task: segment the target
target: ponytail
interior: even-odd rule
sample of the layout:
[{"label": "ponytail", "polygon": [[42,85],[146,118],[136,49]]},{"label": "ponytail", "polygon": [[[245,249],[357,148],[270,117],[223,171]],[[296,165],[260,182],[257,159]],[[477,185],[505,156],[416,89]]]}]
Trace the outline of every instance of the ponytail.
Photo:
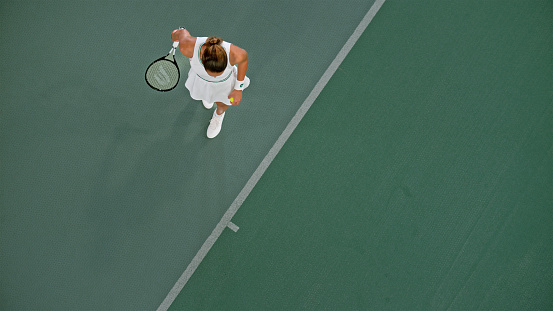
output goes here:
[{"label": "ponytail", "polygon": [[212,36],[207,39],[205,45],[205,49],[201,56],[201,60],[203,64],[205,69],[217,73],[222,72],[226,69],[227,65],[227,54],[221,44],[224,41],[220,38]]}]

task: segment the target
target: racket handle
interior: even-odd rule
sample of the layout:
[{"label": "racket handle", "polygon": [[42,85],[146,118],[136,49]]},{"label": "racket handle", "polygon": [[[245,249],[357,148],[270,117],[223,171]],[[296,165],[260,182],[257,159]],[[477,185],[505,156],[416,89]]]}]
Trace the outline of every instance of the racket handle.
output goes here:
[{"label": "racket handle", "polygon": [[174,41],[176,42],[173,42],[173,48],[175,48],[175,49],[179,46],[179,42],[178,41]]}]

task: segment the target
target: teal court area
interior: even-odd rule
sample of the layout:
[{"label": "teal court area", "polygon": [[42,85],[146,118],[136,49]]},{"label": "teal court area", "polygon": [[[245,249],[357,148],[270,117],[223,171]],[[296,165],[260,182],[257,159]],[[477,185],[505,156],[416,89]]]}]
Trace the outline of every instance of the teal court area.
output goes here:
[{"label": "teal court area", "polygon": [[[553,120],[553,1],[377,1],[381,6],[346,56],[230,221],[231,226],[223,230],[182,289],[171,295],[171,291],[279,138],[371,8],[375,1],[237,1],[75,2],[7,1],[0,4],[0,56],[0,201],[0,310],[436,310],[455,309],[548,310],[553,308]],[[217,35],[249,51],[250,62],[248,76],[253,80],[240,105],[229,110],[220,136],[210,141],[204,135],[212,112],[188,97],[183,78],[175,90],[164,94],[151,90],[143,80],[148,63],[170,50],[169,32],[185,25],[194,36]],[[177,54],[180,65],[187,60]]]}]

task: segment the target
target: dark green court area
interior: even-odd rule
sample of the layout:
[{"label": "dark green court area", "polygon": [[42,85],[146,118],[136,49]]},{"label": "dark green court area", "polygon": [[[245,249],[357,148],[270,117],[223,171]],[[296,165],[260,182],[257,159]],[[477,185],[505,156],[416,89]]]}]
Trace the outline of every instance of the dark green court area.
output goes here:
[{"label": "dark green court area", "polygon": [[[553,0],[419,0],[386,1],[232,219],[239,231],[225,229],[169,310],[553,310],[553,18]],[[179,1],[5,1],[0,2],[0,205],[0,310],[154,310],[160,305],[375,1],[371,0]],[[183,25],[195,36],[216,35],[248,51],[250,84],[239,107],[228,108],[221,134],[214,140],[205,138],[211,114],[184,89],[185,72],[177,89],[164,94],[151,90],[143,79],[148,63],[170,51],[170,31]],[[177,63],[188,61],[177,53]]]},{"label": "dark green court area", "polygon": [[232,220],[240,228],[239,232],[225,231],[174,303],[172,310],[549,310],[553,308],[553,57],[553,5],[551,1],[389,1],[387,1]]}]

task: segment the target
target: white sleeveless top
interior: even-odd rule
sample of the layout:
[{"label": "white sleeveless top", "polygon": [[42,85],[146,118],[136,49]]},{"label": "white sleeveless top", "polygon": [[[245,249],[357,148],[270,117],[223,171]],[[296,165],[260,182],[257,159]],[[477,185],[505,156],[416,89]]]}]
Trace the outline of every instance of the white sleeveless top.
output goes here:
[{"label": "white sleeveless top", "polygon": [[230,48],[231,44],[227,42],[223,41],[221,45],[224,49],[227,55],[227,65],[223,73],[217,77],[212,77],[207,73],[201,60],[201,50],[207,39],[207,37],[200,37],[202,38],[197,38],[194,50],[194,54],[190,61],[191,67],[199,77],[209,82],[216,83],[223,82],[230,78],[230,76],[232,73],[232,67],[230,64]]},{"label": "white sleeveless top", "polygon": [[225,42],[223,41],[221,45],[227,54],[227,66],[222,74],[216,77],[210,76],[206,71],[201,61],[201,56],[200,54],[202,46],[206,43],[207,37],[198,37],[195,44],[193,57],[190,60],[191,69],[188,74],[188,78],[185,85],[190,92],[191,97],[196,100],[204,100],[211,103],[216,102],[221,102],[228,105],[231,105],[228,95],[233,91],[236,79],[237,71],[237,67],[230,64],[230,49],[231,43]]}]

